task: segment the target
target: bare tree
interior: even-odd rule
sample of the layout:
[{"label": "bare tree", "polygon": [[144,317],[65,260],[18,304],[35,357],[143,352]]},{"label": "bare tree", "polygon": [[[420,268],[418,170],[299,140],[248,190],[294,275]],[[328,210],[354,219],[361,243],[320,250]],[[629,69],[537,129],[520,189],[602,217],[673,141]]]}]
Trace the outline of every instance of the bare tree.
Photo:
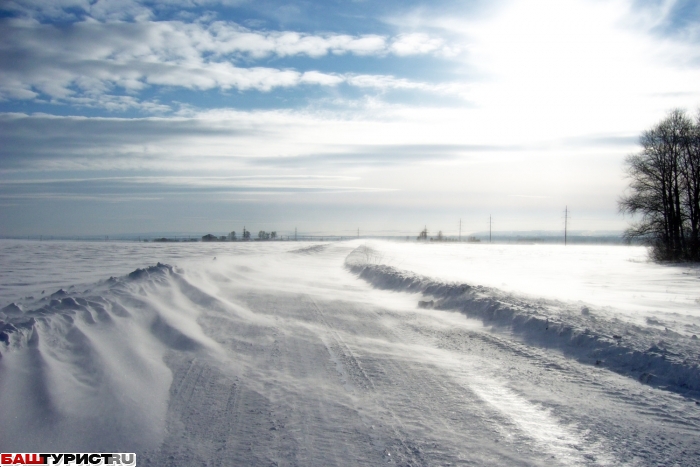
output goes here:
[{"label": "bare tree", "polygon": [[686,247],[689,253],[689,257],[695,260],[700,259],[700,110],[694,123],[688,119],[686,133],[682,140],[680,172],[685,190],[684,197],[687,220],[687,227],[686,231],[687,241]]},{"label": "bare tree", "polygon": [[644,132],[639,139],[642,149],[639,153],[628,156],[626,160],[627,172],[630,179],[630,191],[618,201],[620,212],[641,215],[640,220],[631,226],[625,234],[628,239],[641,238],[653,246],[654,257],[661,260],[700,260],[699,238],[700,232],[700,115],[695,123],[681,110],[675,109],[670,112],[665,119],[651,129]]}]

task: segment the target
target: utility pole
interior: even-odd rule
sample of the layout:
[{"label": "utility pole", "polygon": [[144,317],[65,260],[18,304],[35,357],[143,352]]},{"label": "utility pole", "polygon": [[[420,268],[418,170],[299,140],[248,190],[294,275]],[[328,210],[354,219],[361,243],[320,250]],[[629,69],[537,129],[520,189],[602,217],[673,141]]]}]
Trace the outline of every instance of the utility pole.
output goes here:
[{"label": "utility pole", "polygon": [[491,243],[492,239],[492,218],[490,215],[489,220],[489,243]]},{"label": "utility pole", "polygon": [[568,204],[565,208],[565,220],[564,239],[565,247],[567,244],[567,240],[568,220],[569,216],[568,209]]},{"label": "utility pole", "polygon": [[459,230],[459,242],[461,242],[461,219],[460,217]]}]

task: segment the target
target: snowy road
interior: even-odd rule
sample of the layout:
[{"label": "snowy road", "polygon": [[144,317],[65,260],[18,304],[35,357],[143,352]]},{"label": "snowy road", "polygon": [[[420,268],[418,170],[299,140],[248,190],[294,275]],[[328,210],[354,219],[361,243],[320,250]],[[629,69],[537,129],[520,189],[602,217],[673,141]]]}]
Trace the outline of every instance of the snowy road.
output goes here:
[{"label": "snowy road", "polygon": [[418,308],[420,294],[379,290],[343,266],[356,243],[341,243],[273,252],[191,260],[179,269],[155,268],[148,274],[115,285],[110,283],[44,304],[44,313],[23,311],[37,320],[33,328],[18,328],[6,347],[0,347],[0,451],[90,450],[137,451],[140,465],[347,466],[368,465],[434,466],[451,465],[700,465],[700,406],[692,399],[569,357],[556,350],[527,343],[514,334],[493,330],[457,311]]}]

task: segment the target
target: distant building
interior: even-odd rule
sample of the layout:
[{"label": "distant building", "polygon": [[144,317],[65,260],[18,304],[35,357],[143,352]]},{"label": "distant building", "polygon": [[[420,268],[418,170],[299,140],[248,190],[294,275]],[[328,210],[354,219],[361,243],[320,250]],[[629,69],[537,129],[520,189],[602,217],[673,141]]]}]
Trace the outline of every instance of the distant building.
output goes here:
[{"label": "distant building", "polygon": [[218,241],[218,238],[215,236],[211,234],[209,234],[202,236],[202,242],[207,242]]}]

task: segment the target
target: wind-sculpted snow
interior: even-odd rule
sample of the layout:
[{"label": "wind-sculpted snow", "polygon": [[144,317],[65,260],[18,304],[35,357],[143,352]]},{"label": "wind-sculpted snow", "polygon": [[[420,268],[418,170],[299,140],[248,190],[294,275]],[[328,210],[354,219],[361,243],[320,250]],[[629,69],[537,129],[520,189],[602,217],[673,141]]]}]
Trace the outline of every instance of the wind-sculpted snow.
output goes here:
[{"label": "wind-sculpted snow", "polygon": [[346,258],[346,267],[377,288],[423,294],[424,299],[419,301],[418,307],[460,311],[471,318],[480,319],[486,325],[512,332],[533,345],[558,348],[566,354],[586,362],[637,378],[639,381],[682,393],[700,395],[700,341],[695,334],[681,334],[668,329],[636,325],[616,318],[611,311],[554,301],[524,299],[492,288],[456,283],[446,283],[382,264],[383,254],[363,244]]},{"label": "wind-sculpted snow", "polygon": [[307,254],[305,255],[315,254],[319,253],[325,250],[328,246],[328,244],[321,244],[319,245],[314,245],[297,249],[291,250],[290,253],[299,254]]},{"label": "wind-sculpted snow", "polygon": [[159,264],[136,270],[126,276],[103,281],[82,292],[59,290],[49,296],[23,306],[13,303],[0,310],[0,419],[14,422],[0,426],[0,438],[5,443],[29,450],[58,443],[61,447],[76,450],[141,448],[159,443],[163,435],[167,398],[172,376],[162,359],[168,350],[203,352],[212,350],[216,345],[200,331],[195,315],[187,306],[186,295],[192,295],[192,287],[171,265]]},{"label": "wind-sculpted snow", "polygon": [[[682,355],[692,355],[694,340],[669,319],[669,315],[646,315],[652,321],[646,327],[612,319],[617,315],[592,305],[585,315],[579,305],[525,299],[490,288],[459,285],[445,280],[402,271],[390,248],[399,248],[419,256],[413,266],[427,260],[424,245],[380,245],[374,250],[353,242],[239,242],[168,244],[0,242],[0,306],[0,452],[136,452],[138,465],[167,466],[398,466],[469,465],[568,466],[667,465],[700,466],[700,411]],[[650,386],[606,369],[642,377]],[[657,347],[640,347],[645,338]],[[638,351],[639,364],[628,356]]]}]

